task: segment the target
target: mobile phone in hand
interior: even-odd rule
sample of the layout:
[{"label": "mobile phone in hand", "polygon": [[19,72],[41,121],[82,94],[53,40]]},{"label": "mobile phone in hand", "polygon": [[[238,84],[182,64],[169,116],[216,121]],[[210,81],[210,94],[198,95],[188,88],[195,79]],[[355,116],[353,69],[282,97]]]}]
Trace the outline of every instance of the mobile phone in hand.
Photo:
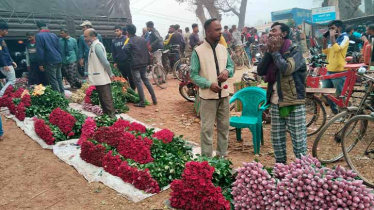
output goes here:
[{"label": "mobile phone in hand", "polygon": [[330,31],[329,30],[322,35],[326,38],[328,38],[330,35]]}]

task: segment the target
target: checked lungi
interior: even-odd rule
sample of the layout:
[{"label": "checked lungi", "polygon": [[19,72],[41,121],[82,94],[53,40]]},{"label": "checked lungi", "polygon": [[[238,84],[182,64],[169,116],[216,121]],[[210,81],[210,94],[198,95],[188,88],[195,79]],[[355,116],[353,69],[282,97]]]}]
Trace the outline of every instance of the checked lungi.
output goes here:
[{"label": "checked lungi", "polygon": [[297,158],[301,158],[301,155],[306,155],[307,151],[307,135],[306,120],[305,105],[296,105],[294,110],[287,117],[283,118],[280,115],[279,110],[279,106],[271,103],[271,138],[273,145],[274,152],[277,163],[286,163],[287,159],[286,148],[286,134],[288,130],[290,134],[292,141],[293,149],[294,153]]},{"label": "checked lungi", "polygon": [[76,87],[80,81],[78,78],[77,71],[77,66],[76,62],[72,62],[74,63],[67,64],[63,64],[62,67],[62,72],[63,76],[65,76],[70,85]]}]

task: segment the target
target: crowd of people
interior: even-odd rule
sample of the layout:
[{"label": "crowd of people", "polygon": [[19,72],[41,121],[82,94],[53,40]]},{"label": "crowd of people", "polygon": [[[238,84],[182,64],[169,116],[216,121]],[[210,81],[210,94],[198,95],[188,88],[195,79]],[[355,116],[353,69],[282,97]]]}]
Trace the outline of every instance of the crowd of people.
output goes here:
[{"label": "crowd of people", "polygon": [[[190,76],[192,81],[199,87],[201,127],[201,154],[207,156],[213,156],[213,133],[215,121],[217,125],[217,156],[223,157],[227,156],[230,111],[229,110],[229,93],[227,88],[227,79],[233,76],[234,66],[227,48],[231,47],[234,51],[245,50],[251,58],[249,47],[253,44],[263,44],[265,53],[258,66],[257,71],[264,79],[267,84],[267,104],[271,104],[271,138],[277,163],[286,163],[287,159],[286,150],[286,132],[290,132],[295,155],[299,158],[307,153],[307,139],[305,106],[306,84],[306,61],[298,44],[301,40],[301,32],[299,27],[292,29],[286,24],[278,22],[273,23],[269,32],[259,34],[256,28],[246,27],[239,31],[235,25],[222,27],[220,21],[214,18],[206,21],[204,25],[205,39],[200,40],[198,24],[191,24],[192,32],[188,26],[183,32],[178,24],[171,25],[165,38],[163,39],[152,21],[147,22],[141,37],[136,35],[137,28],[132,24],[114,27],[115,38],[112,42],[112,54],[114,67],[118,69],[124,78],[129,81],[131,88],[138,91],[140,100],[136,107],[146,107],[143,83],[151,96],[153,104],[157,105],[157,98],[152,86],[146,75],[146,69],[150,62],[150,54],[159,65],[163,66],[162,53],[163,49],[173,46],[178,46],[182,55],[175,54],[170,57],[170,67],[183,55],[191,57]],[[115,113],[110,85],[113,74],[102,39],[101,35],[96,32],[89,21],[84,21],[81,25],[83,32],[78,41],[69,35],[68,29],[60,29],[60,39],[49,30],[46,23],[42,21],[37,21],[37,27],[40,33],[35,34],[31,32],[27,33],[28,42],[26,46],[27,65],[29,73],[29,84],[51,85],[53,90],[64,93],[63,74],[72,88],[80,88],[82,83],[77,75],[78,63],[84,70],[84,77],[88,78],[90,84],[95,85],[99,95],[99,99],[104,113],[113,117]],[[374,24],[368,24],[366,33],[362,35],[356,32],[354,27],[344,27],[341,20],[333,20],[328,25],[328,34],[324,36],[323,51],[327,56],[328,66],[328,74],[333,74],[345,71],[345,59],[349,46],[349,40],[355,40],[354,50],[359,50],[374,37]],[[7,34],[9,28],[6,23],[0,23],[0,69],[7,79],[7,84],[0,90],[0,97],[9,85],[14,84],[16,63],[12,60],[4,38]],[[338,95],[342,90],[345,78],[330,80],[323,80],[323,87],[329,88],[336,87]],[[340,111],[332,101],[328,100],[332,111],[332,116]]]}]

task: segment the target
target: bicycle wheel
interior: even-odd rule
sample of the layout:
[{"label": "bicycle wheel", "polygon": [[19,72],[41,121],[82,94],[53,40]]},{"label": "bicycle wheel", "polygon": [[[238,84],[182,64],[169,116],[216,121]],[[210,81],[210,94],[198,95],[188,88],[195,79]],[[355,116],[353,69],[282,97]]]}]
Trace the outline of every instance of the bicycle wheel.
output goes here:
[{"label": "bicycle wheel", "polygon": [[307,97],[306,102],[306,120],[307,132],[307,136],[311,136],[318,133],[326,123],[326,112],[325,107],[321,101],[321,100],[314,96],[312,97]]},{"label": "bicycle wheel", "polygon": [[353,111],[345,111],[340,113],[336,115],[322,128],[320,132],[317,136],[313,145],[312,152],[313,156],[317,158],[320,162],[324,164],[336,162],[343,157],[343,153],[341,148],[342,132],[344,126],[347,121],[355,115],[357,110]]},{"label": "bicycle wheel", "polygon": [[157,86],[163,89],[167,88],[166,87],[166,80],[164,72],[160,66],[159,65],[155,65],[153,68],[152,75],[154,81]]},{"label": "bicycle wheel", "polygon": [[234,63],[236,71],[237,70],[241,70],[244,66],[244,62],[242,58],[238,55],[235,52],[231,57]]},{"label": "bicycle wheel", "polygon": [[183,73],[180,67],[181,67],[182,63],[181,64],[181,60],[178,60],[174,65],[173,70],[175,73],[176,78],[180,81],[182,81],[183,75]]},{"label": "bicycle wheel", "polygon": [[342,148],[344,155],[346,161],[348,165],[369,187],[374,187],[374,174],[372,173],[374,169],[374,140],[373,136],[374,132],[374,117],[367,115],[358,115],[349,120],[343,130]]},{"label": "bicycle wheel", "polygon": [[182,97],[188,101],[191,102],[195,102],[196,97],[195,97],[197,93],[194,95],[195,94],[191,94],[191,95],[187,93],[190,91],[197,91],[195,90],[191,90],[190,87],[189,89],[187,85],[179,86],[179,91]]}]

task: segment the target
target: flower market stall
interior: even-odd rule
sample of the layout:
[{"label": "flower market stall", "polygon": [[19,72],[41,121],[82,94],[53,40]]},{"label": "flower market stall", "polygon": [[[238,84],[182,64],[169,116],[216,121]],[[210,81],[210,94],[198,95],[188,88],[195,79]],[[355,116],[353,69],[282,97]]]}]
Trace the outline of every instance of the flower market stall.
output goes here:
[{"label": "flower market stall", "polygon": [[343,209],[374,209],[374,197],[371,190],[358,180],[356,174],[339,166],[332,169],[322,166],[318,160],[309,156],[298,159],[288,165],[276,164],[274,168],[267,168],[258,162],[244,163],[242,167],[234,170],[231,162],[225,159],[201,157],[196,155],[201,148],[184,140],[182,136],[177,136],[170,130],[153,128],[138,121],[123,113],[127,110],[126,106],[119,107],[121,103],[136,102],[137,96],[122,79],[118,78],[112,83],[118,98],[116,109],[118,114],[116,119],[102,114],[94,87],[86,85],[70,98],[71,103],[62,95],[46,87],[40,85],[27,89],[21,86],[9,86],[0,100],[1,111],[9,118],[13,119],[24,132],[44,148],[53,149],[53,153],[64,162],[72,166],[90,182],[100,182],[113,189],[133,202],[138,202],[171,187],[169,203],[172,208],[189,210],[222,209]]}]

